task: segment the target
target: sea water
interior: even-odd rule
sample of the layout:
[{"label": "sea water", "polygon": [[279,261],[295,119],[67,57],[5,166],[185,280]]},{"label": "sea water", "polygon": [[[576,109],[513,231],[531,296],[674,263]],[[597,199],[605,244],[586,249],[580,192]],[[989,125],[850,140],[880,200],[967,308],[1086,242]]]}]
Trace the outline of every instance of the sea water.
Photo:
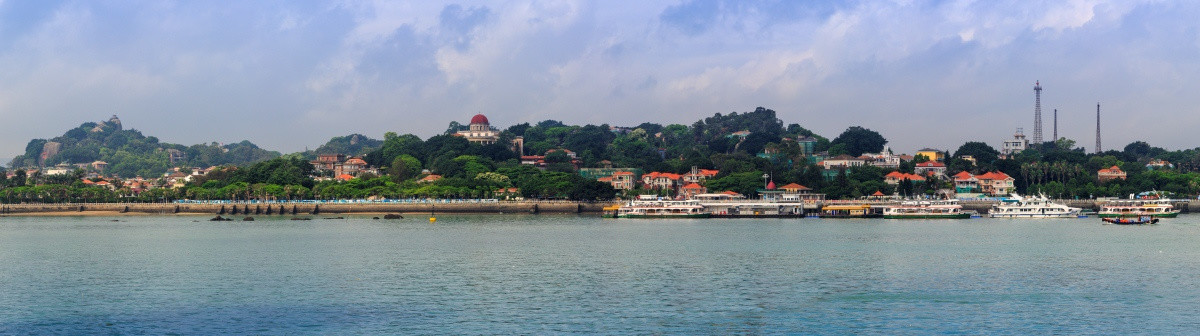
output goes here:
[{"label": "sea water", "polygon": [[635,220],[543,215],[441,216],[432,224],[424,215],[389,221],[358,217],[297,221],[261,216],[257,221],[209,222],[206,217],[0,217],[0,334],[19,334],[775,334],[1192,334],[1200,328],[1200,216],[1184,215],[1153,226],[1109,226],[1096,219],[1012,220],[990,219],[936,220],[734,219]]}]

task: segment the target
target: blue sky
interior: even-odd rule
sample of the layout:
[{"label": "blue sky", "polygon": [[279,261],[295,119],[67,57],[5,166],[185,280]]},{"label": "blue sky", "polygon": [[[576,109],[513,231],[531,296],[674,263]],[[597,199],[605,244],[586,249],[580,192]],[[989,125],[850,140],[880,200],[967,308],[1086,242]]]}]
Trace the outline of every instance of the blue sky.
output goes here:
[{"label": "blue sky", "polygon": [[1173,150],[1200,146],[1193,134],[1200,123],[1200,2],[1180,1],[645,1],[347,1],[325,2],[263,1],[0,1],[0,156],[19,155],[28,139],[52,137],[80,123],[119,115],[126,126],[174,143],[250,141],[284,153],[317,147],[333,136],[360,133],[379,138],[388,131],[429,136],[442,132],[450,121],[466,122],[474,113],[485,113],[496,127],[555,118],[570,124],[690,123],[717,112],[750,111],[759,106],[775,109],[786,123],[797,123],[831,138],[853,124],[880,131],[896,151],[910,153],[922,147],[954,148],[966,141],[983,141],[997,147],[1019,127],[1033,135],[1033,82],[1042,82],[1045,137],[1050,138],[1052,109],[1059,108],[1059,134],[1093,150],[1096,102],[1103,104],[1104,147],[1118,149],[1136,139]]}]

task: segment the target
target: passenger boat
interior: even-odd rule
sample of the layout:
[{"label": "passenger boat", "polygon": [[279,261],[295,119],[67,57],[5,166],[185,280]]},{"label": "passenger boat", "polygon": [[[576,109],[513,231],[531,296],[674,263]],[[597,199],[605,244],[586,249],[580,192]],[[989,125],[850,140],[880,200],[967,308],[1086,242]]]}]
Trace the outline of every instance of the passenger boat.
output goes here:
[{"label": "passenger boat", "polygon": [[970,214],[962,211],[962,207],[955,198],[950,200],[940,200],[910,201],[901,203],[900,205],[890,206],[884,209],[883,218],[888,219],[966,219],[970,218]]},{"label": "passenger boat", "polygon": [[691,200],[661,200],[654,196],[642,195],[639,198],[619,207],[616,212],[616,218],[707,218],[711,216],[697,201]]},{"label": "passenger boat", "polygon": [[856,204],[854,205],[827,205],[822,207],[820,212],[818,215],[819,218],[878,218],[882,215],[872,212],[871,205],[867,204]]},{"label": "passenger boat", "polygon": [[1012,194],[1012,201],[1005,201],[1000,204],[994,205],[989,212],[989,217],[994,218],[1076,218],[1081,215],[1082,209],[1068,206],[1052,202],[1046,196],[1028,197],[1023,197],[1016,194]]},{"label": "passenger boat", "polygon": [[1121,225],[1134,225],[1151,224],[1155,224],[1160,220],[1152,216],[1137,216],[1135,217],[1111,217],[1101,218],[1104,222]]},{"label": "passenger boat", "polygon": [[1173,206],[1168,200],[1156,199],[1158,200],[1123,200],[1111,201],[1103,205],[1098,213],[1098,217],[1104,218],[1115,217],[1129,217],[1150,216],[1158,218],[1172,218],[1177,217],[1180,211]]}]

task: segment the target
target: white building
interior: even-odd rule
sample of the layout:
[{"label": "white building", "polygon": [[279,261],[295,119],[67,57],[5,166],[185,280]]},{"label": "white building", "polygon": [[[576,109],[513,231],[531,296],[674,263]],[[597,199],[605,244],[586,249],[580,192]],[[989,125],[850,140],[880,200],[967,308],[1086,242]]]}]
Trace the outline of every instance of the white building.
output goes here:
[{"label": "white building", "polygon": [[1004,142],[1001,150],[1001,154],[1005,156],[1010,156],[1021,152],[1025,150],[1028,146],[1028,141],[1023,134],[1022,130],[1018,128],[1017,132],[1014,135],[1013,139],[1008,140]]},{"label": "white building", "polygon": [[487,117],[481,114],[476,114],[470,121],[468,130],[457,132],[456,135],[464,137],[470,142],[484,144],[484,145],[493,144],[497,142],[499,138],[499,132],[492,128]]}]

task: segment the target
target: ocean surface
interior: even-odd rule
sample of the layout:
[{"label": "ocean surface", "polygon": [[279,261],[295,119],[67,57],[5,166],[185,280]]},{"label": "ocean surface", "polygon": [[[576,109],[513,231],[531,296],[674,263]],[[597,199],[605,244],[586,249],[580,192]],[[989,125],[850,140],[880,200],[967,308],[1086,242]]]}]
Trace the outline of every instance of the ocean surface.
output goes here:
[{"label": "ocean surface", "polygon": [[542,215],[444,216],[432,225],[424,215],[392,222],[361,217],[297,221],[261,216],[254,222],[209,222],[203,217],[0,217],[0,334],[252,334],[256,335],[497,334],[1001,334],[1200,334],[1200,215],[1184,215],[1153,226],[1108,226],[1095,219],[1017,220],[836,220],[830,219],[634,220]]}]

